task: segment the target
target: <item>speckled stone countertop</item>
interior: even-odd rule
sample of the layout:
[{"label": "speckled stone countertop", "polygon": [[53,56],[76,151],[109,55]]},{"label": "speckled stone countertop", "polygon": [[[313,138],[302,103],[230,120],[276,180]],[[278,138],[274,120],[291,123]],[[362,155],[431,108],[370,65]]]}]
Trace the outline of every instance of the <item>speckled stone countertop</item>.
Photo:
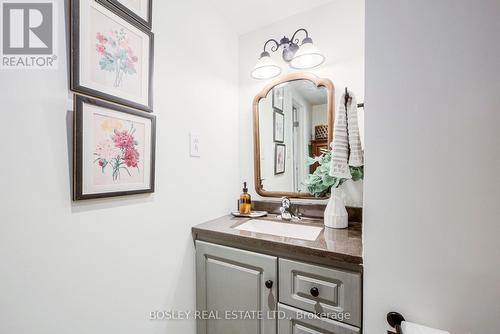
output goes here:
[{"label": "speckled stone countertop", "polygon": [[[317,226],[324,227],[316,241],[311,241],[238,230],[233,228],[246,222],[250,218],[237,218],[229,215],[192,227],[193,239],[200,240],[277,256],[301,260],[321,264],[334,265],[356,270],[362,270],[362,242],[361,223],[351,222],[348,229],[335,229],[325,228],[321,220],[311,219],[304,219],[296,224]],[[269,215],[260,219],[276,221],[276,215]]]}]

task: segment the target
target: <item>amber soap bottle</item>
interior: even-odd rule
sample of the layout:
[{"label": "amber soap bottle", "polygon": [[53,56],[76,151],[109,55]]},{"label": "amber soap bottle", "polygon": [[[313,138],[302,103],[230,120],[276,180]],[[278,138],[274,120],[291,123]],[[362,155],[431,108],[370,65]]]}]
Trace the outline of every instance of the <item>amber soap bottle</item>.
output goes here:
[{"label": "amber soap bottle", "polygon": [[250,214],[251,212],[251,197],[249,193],[248,192],[247,184],[248,183],[244,182],[243,192],[240,196],[239,206],[239,210],[240,214]]}]

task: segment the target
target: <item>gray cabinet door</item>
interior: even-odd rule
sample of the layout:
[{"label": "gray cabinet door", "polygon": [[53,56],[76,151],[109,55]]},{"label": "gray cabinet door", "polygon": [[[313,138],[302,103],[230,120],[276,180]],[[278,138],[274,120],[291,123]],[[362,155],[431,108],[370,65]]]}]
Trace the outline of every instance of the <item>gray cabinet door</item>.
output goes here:
[{"label": "gray cabinet door", "polygon": [[362,332],[359,328],[346,324],[329,319],[319,317],[312,313],[306,312],[283,304],[279,304],[279,310],[280,314],[278,328],[278,334],[358,334]]},{"label": "gray cabinet door", "polygon": [[[276,319],[267,315],[276,311],[277,301],[277,258],[270,256],[204,242],[196,240],[196,263],[197,307],[198,311],[206,311],[204,319],[197,319],[197,334],[275,334],[277,329]],[[266,286],[267,280],[272,282],[271,289]]]}]

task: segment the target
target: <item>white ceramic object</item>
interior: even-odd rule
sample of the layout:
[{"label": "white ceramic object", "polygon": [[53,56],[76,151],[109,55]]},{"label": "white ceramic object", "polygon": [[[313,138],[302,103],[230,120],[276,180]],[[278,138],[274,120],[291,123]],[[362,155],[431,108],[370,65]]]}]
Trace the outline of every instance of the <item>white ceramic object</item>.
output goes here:
[{"label": "white ceramic object", "polygon": [[323,228],[314,226],[303,225],[270,221],[268,220],[249,220],[249,221],[238,226],[234,227],[234,229],[258,233],[266,234],[312,241],[316,240]]},{"label": "white ceramic object", "polygon": [[331,190],[331,195],[324,213],[324,223],[326,227],[338,229],[348,228],[348,216],[346,208],[342,190],[337,188]]}]

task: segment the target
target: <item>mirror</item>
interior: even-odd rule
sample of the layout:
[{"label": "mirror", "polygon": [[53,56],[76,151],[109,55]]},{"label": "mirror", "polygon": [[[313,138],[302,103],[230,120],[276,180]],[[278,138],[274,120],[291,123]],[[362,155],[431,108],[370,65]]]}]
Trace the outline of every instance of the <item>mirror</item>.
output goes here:
[{"label": "mirror", "polygon": [[311,74],[303,73],[294,73],[284,77],[265,87],[262,92],[257,95],[254,101],[254,128],[255,178],[256,190],[259,195],[269,197],[279,197],[283,196],[305,198],[313,197],[308,192],[304,183],[308,175],[313,173],[318,164],[310,165],[310,157],[317,157],[327,150],[332,140],[334,88],[333,83],[327,79],[321,79]]}]

